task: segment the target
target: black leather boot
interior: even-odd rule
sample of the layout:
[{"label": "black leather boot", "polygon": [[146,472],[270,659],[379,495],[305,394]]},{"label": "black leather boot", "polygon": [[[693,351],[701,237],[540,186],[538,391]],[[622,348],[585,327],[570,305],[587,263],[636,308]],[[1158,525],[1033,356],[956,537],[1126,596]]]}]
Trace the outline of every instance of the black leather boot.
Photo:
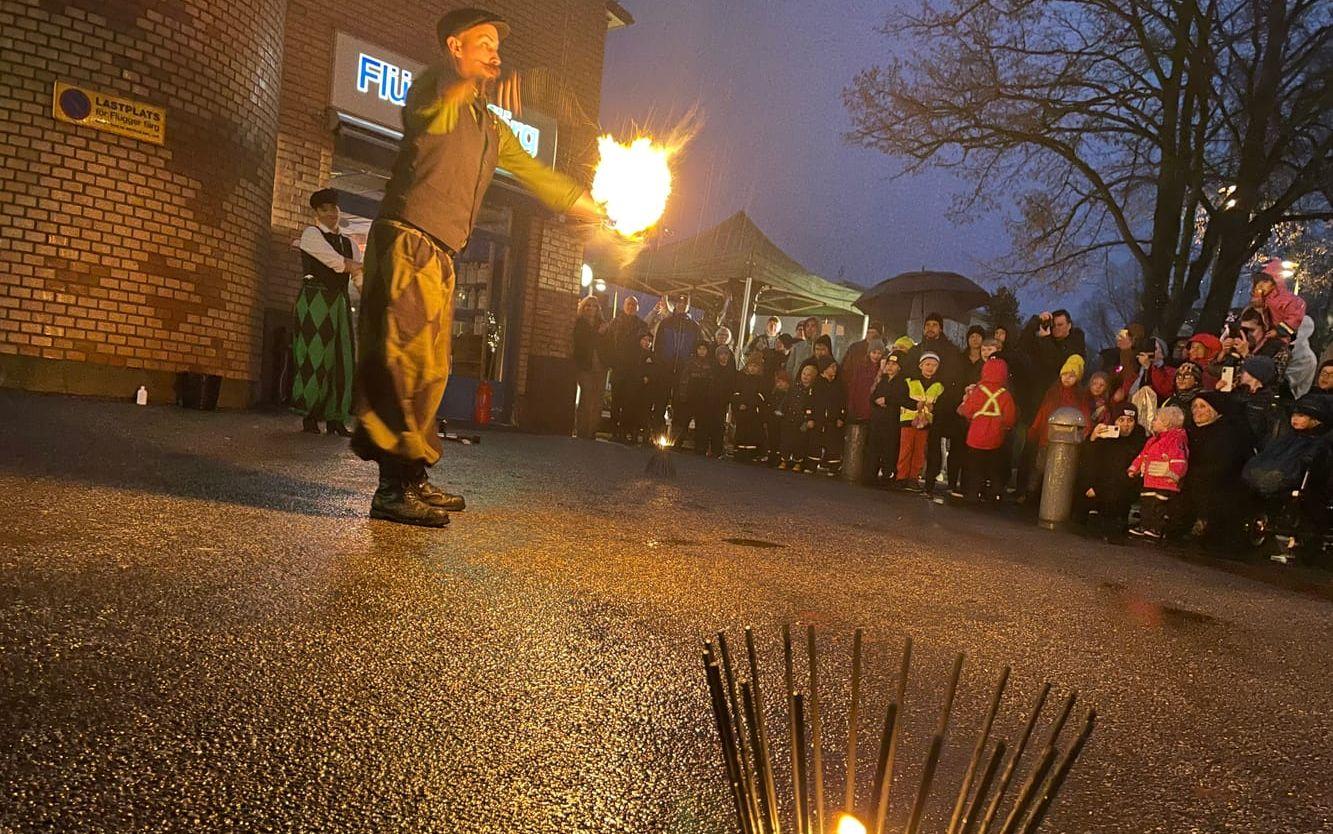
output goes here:
[{"label": "black leather boot", "polygon": [[351,437],[352,433],[341,421],[334,420],[326,422],[327,433],[331,435],[337,435],[343,437]]},{"label": "black leather boot", "polygon": [[399,523],[425,527],[440,528],[449,524],[450,518],[445,510],[427,503],[412,482],[398,477],[382,477],[372,500],[370,517]]},{"label": "black leather boot", "polygon": [[446,492],[430,482],[424,469],[415,481],[414,486],[421,499],[432,506],[440,508],[448,512],[462,512],[466,507],[463,496]]},{"label": "black leather boot", "polygon": [[319,434],[320,432],[317,419],[308,416],[303,419],[303,432],[308,433]]}]

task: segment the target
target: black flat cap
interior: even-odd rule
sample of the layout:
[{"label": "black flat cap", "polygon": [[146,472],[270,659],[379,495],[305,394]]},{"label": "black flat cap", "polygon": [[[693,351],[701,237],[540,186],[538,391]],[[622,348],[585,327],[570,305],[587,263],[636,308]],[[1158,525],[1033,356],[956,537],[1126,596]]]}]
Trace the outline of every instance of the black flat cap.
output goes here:
[{"label": "black flat cap", "polygon": [[455,36],[475,26],[483,24],[491,24],[495,26],[501,39],[508,36],[510,28],[501,15],[487,10],[474,7],[467,7],[448,12],[441,17],[437,25],[437,32],[440,42],[444,43],[447,38]]},{"label": "black flat cap", "polygon": [[339,194],[337,190],[332,188],[326,188],[317,191],[312,194],[309,200],[309,205],[313,208],[317,208],[323,205],[332,204],[336,206],[339,202]]}]

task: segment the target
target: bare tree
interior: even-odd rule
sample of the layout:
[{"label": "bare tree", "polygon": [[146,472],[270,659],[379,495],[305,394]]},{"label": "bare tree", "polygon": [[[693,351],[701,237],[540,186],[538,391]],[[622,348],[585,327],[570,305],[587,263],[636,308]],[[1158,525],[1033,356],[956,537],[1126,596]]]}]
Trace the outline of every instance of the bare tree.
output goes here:
[{"label": "bare tree", "polygon": [[883,30],[890,38],[911,43],[906,55],[860,72],[843,96],[854,121],[849,140],[908,160],[907,173],[929,166],[951,169],[974,183],[954,204],[958,215],[1010,205],[1011,255],[992,266],[1002,273],[1057,285],[1079,281],[1112,252],[1126,253],[1142,276],[1138,319],[1150,329],[1177,329],[1206,286],[1205,314],[1221,321],[1241,268],[1277,224],[1294,218],[1330,216],[1327,196],[1330,152],[1328,10],[1316,0],[929,0],[917,15],[892,17]]}]

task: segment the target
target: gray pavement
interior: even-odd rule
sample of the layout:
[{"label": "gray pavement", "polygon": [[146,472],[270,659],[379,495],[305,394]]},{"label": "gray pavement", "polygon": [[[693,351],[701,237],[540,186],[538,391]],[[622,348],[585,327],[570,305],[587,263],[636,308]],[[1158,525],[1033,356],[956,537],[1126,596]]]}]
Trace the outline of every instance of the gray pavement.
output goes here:
[{"label": "gray pavement", "polygon": [[[996,733],[1012,739],[1043,680],[1099,709],[1101,724],[1043,830],[1054,832],[1333,832],[1332,604],[1323,599],[1136,548],[1111,548],[1006,519],[806,477],[681,456],[675,482],[644,479],[646,453],[609,444],[491,432],[480,447],[447,446],[444,472],[472,504],[445,532],[398,527],[364,518],[374,475],[335,438],[300,435],[296,418],[252,413],[196,413],[0,392],[0,831],[710,832],[731,830],[699,663],[700,640],[720,627],[756,626],[771,692],[781,671],[777,629],[786,621],[814,622],[824,635],[826,735],[842,738],[850,629],[867,627],[868,713],[884,710],[903,636],[917,640],[904,776],[915,782],[954,650],[968,653],[953,736],[925,831],[940,831],[994,679],[1005,663],[1015,670]],[[841,796],[842,753],[829,751],[830,795]],[[893,817],[902,823],[906,782],[900,782]]]}]

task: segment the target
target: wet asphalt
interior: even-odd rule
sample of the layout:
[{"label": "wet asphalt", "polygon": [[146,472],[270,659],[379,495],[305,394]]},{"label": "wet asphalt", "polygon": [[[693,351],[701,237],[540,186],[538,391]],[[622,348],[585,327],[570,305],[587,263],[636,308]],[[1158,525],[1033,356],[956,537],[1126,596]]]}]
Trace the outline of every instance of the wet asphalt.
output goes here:
[{"label": "wet asphalt", "polygon": [[[1140,548],[1114,548],[999,517],[807,477],[678,455],[675,480],[645,478],[646,450],[569,439],[488,432],[480,446],[447,445],[441,473],[472,505],[444,532],[401,527],[365,518],[374,473],[334,438],[298,434],[295,417],[254,413],[202,413],[0,391],[0,831],[717,832],[733,830],[700,664],[701,640],[720,628],[756,627],[768,693],[779,691],[781,623],[814,623],[820,635],[829,805],[842,796],[850,630],[867,629],[859,801],[868,801],[872,746],[906,635],[916,641],[904,750],[889,819],[901,827],[956,651],[967,653],[949,743],[922,831],[942,831],[996,675],[1013,667],[995,734],[1013,741],[1043,681],[1099,710],[1099,725],[1042,830],[1053,832],[1333,832],[1333,603]],[[770,725],[785,721],[769,694]]]}]

